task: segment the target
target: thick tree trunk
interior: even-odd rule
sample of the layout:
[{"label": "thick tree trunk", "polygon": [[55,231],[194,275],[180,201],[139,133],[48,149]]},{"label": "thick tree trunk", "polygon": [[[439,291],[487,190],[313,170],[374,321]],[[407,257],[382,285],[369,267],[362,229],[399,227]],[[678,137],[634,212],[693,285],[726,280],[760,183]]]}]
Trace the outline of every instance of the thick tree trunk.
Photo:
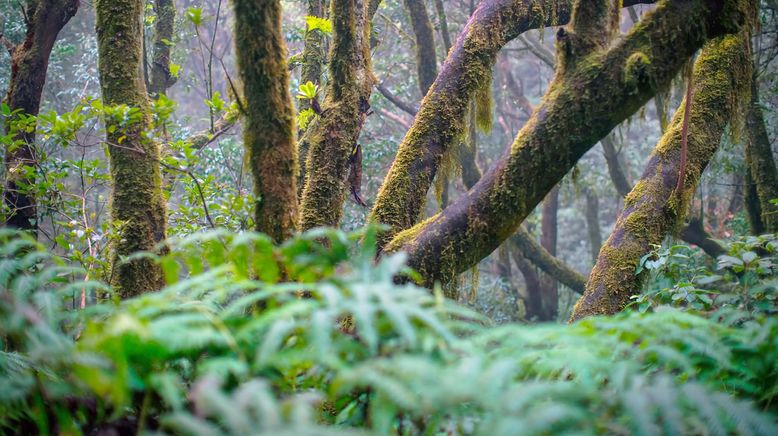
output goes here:
[{"label": "thick tree trunk", "polygon": [[[75,14],[80,4],[79,0],[33,0],[27,2],[25,14],[28,18],[25,40],[11,49],[11,73],[8,90],[4,100],[11,111],[20,111],[5,120],[5,128],[8,133],[12,130],[12,124],[19,119],[19,115],[38,115],[51,52],[60,31]],[[5,175],[4,204],[9,209],[5,221],[6,225],[29,231],[37,234],[38,225],[36,200],[30,189],[35,182],[35,177],[28,174],[24,167],[35,167],[36,161],[34,149],[35,133],[22,129],[12,137],[21,144],[14,149],[6,148],[5,155]]]},{"label": "thick tree trunk", "polygon": [[124,298],[159,289],[164,284],[161,268],[149,258],[137,259],[127,262],[123,258],[139,251],[153,251],[159,243],[165,239],[167,218],[161,183],[160,154],[160,145],[143,135],[150,125],[149,101],[142,73],[142,20],[145,2],[141,0],[97,0],[96,4],[99,71],[103,101],[106,106],[126,105],[139,111],[137,120],[127,125],[120,125],[107,116],[105,121],[108,129],[107,140],[113,186],[111,201],[112,219],[119,229],[114,249],[112,267],[112,284],[116,286]]},{"label": "thick tree trunk", "polygon": [[[726,127],[736,111],[738,95],[748,91],[750,76],[750,55],[747,51],[749,35],[744,31],[737,35],[725,36],[708,43],[701,53],[695,65],[693,82],[694,90],[688,120],[688,152],[683,184],[678,182],[681,165],[682,126],[684,122],[684,106],[690,102],[685,101],[676,113],[668,129],[661,139],[650,159],[641,179],[625,199],[625,204],[611,235],[603,247],[588,282],[584,295],[575,306],[571,320],[577,320],[587,316],[616,313],[629,304],[630,296],[639,292],[645,274],[635,275],[637,263],[651,248],[651,244],[659,244],[666,235],[680,228],[702,172],[716,151]],[[677,193],[677,186],[682,186],[682,191]]]},{"label": "thick tree trunk", "polygon": [[746,124],[748,135],[746,143],[746,160],[750,170],[751,178],[759,205],[760,220],[762,225],[762,230],[771,233],[778,232],[778,206],[769,202],[778,198],[778,172],[768,136],[762,111],[759,101],[759,85],[756,77],[752,79],[751,98],[747,111]]},{"label": "thick tree trunk", "polygon": [[356,149],[356,144],[364,122],[370,108],[369,101],[374,79],[371,71],[369,52],[369,31],[373,5],[377,6],[377,2],[365,3],[361,0],[331,0],[331,11],[334,35],[329,58],[330,82],[320,119],[309,126],[298,147],[307,148],[306,178],[301,200],[300,227],[305,230],[321,226],[337,226],[341,218],[347,191],[346,180],[348,175],[350,158]]},{"label": "thick tree trunk", "polygon": [[238,70],[243,83],[245,108],[243,131],[244,141],[254,181],[255,205],[255,230],[267,234],[277,242],[287,239],[296,231],[298,211],[296,182],[298,169],[294,119],[295,113],[289,92],[289,76],[286,64],[287,51],[281,27],[281,0],[232,0],[235,16],[235,36]]},{"label": "thick tree trunk", "polygon": [[[504,157],[484,176],[475,187],[439,214],[397,235],[385,249],[391,251],[403,249],[409,253],[409,265],[417,270],[429,285],[437,281],[446,282],[490,253],[512,233],[548,192],[594,144],[648,101],[658,89],[668,85],[686,61],[708,38],[740,29],[745,16],[734,0],[723,2],[711,1],[663,2],[627,35],[606,49],[604,43],[580,34],[578,25],[558,31],[561,64],[547,94]],[[397,186],[403,187],[391,200],[397,207],[378,207],[373,219],[392,225],[395,230],[408,225],[418,213],[408,214],[420,201],[429,186],[426,179],[411,179],[421,174],[434,173],[441,149],[442,140],[403,158],[403,146],[381,191],[386,195]],[[603,33],[603,23],[593,25],[588,23],[581,26]],[[428,105],[436,91],[437,80],[426,100]],[[492,27],[492,41],[501,33]],[[423,107],[415,122],[425,119]],[[612,22],[613,18],[610,14],[600,21]],[[420,192],[409,196],[407,192],[414,189]],[[401,166],[406,175],[396,174]],[[455,49],[447,62],[454,59]],[[404,160],[413,155],[411,163]],[[587,2],[575,4],[590,6]]]},{"label": "thick tree trunk", "polygon": [[155,7],[157,18],[155,24],[152,63],[151,67],[149,92],[153,96],[166,93],[168,88],[174,84],[176,80],[172,75],[170,70],[171,56],[171,45],[174,38],[174,28],[176,11],[175,4],[175,0],[156,0]]},{"label": "thick tree trunk", "polygon": [[432,25],[423,0],[404,0],[405,7],[410,17],[412,28],[415,36],[416,48],[416,59],[418,83],[422,96],[426,95],[427,92],[437,76],[437,70],[435,46]]}]

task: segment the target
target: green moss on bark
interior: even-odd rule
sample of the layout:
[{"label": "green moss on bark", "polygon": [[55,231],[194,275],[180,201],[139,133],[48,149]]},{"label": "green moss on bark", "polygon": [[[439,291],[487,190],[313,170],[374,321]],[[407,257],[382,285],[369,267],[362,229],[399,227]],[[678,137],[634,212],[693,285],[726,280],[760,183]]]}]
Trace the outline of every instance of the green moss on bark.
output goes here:
[{"label": "green moss on bark", "polygon": [[288,239],[296,230],[298,214],[296,185],[298,172],[297,155],[295,140],[294,109],[289,92],[289,74],[286,65],[287,52],[281,28],[281,6],[279,0],[232,0],[235,13],[235,39],[238,67],[244,90],[244,115],[243,137],[254,182],[255,204],[255,227],[257,231],[265,233],[278,242]]},{"label": "green moss on bark", "polygon": [[[111,199],[111,218],[120,230],[113,250],[112,284],[116,286],[124,298],[159,289],[164,284],[161,268],[150,259],[141,259],[125,262],[123,258],[140,251],[154,251],[159,243],[164,240],[166,231],[166,210],[161,186],[160,151],[159,144],[146,138],[143,132],[150,126],[149,103],[143,78],[140,73],[142,62],[142,32],[141,23],[144,7],[143,0],[98,0],[96,4],[99,72],[104,105],[125,105],[140,111],[139,120],[127,126],[116,126],[116,131],[107,134],[107,147],[109,152],[113,189]],[[108,127],[112,125],[111,120],[106,120]]]},{"label": "green moss on bark", "polygon": [[717,149],[726,127],[737,110],[740,94],[749,92],[750,72],[749,55],[746,50],[748,35],[745,31],[739,34],[721,37],[707,44],[697,60],[694,71],[694,93],[690,107],[687,162],[683,192],[675,192],[680,169],[681,134],[685,101],[678,110],[669,127],[658,144],[641,179],[626,197],[624,206],[611,235],[603,247],[589,278],[584,295],[575,306],[571,320],[577,320],[590,315],[612,314],[622,310],[630,302],[630,296],[639,293],[645,274],[636,275],[635,271],[640,258],[650,251],[652,244],[659,244],[667,234],[677,232],[683,223],[687,209],[703,171]]},{"label": "green moss on bark", "polygon": [[[614,42],[611,47],[596,51],[577,60],[574,67],[556,76],[542,102],[501,160],[496,163],[474,188],[420,228],[412,231],[416,236],[408,244],[388,243],[386,250],[406,250],[409,254],[409,264],[422,274],[428,284],[438,281],[446,282],[457,274],[466,270],[490,253],[515,231],[526,216],[575,164],[582,155],[617,125],[644,105],[662,86],[666,86],[679,71],[687,59],[703,45],[707,39],[723,33],[737,31],[743,23],[721,18],[723,4],[711,0],[690,2],[663,2],[624,37]],[[650,59],[649,80],[640,81],[637,89],[624,81],[624,67],[628,58],[636,52],[642,52]],[[403,207],[417,203],[426,191],[427,184],[421,194],[401,203]],[[428,151],[429,159],[433,160],[440,156]],[[401,209],[398,214],[408,218],[408,213]],[[422,163],[413,164],[431,170]],[[395,195],[389,201],[398,202]],[[416,169],[409,166],[407,172]]]},{"label": "green moss on bark", "polygon": [[320,119],[307,130],[301,141],[300,148],[307,148],[306,177],[301,199],[300,226],[302,230],[323,226],[337,226],[341,218],[347,191],[348,162],[357,141],[369,109],[369,99],[373,84],[369,53],[369,41],[371,9],[372,3],[365,3],[361,0],[331,0],[331,11],[334,33],[329,64],[330,80]]}]

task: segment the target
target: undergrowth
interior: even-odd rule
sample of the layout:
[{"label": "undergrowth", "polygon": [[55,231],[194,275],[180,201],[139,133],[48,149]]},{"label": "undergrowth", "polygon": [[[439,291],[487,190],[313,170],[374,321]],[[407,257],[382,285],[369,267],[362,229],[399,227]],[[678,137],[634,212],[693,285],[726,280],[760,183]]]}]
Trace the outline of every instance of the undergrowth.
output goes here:
[{"label": "undergrowth", "polygon": [[[714,308],[670,307],[652,296],[643,309],[605,318],[590,318],[572,325],[492,325],[485,317],[410,283],[397,284],[393,278],[405,270],[403,254],[388,255],[375,262],[375,228],[349,234],[331,230],[314,230],[276,247],[264,235],[215,231],[172,241],[170,254],[160,258],[169,285],[160,291],[121,302],[104,283],[83,281],[84,272],[59,263],[34,241],[0,229],[0,428],[3,432],[80,434],[108,430],[154,434],[625,434],[777,434],[775,397],[778,392],[778,324],[771,311],[735,303]],[[96,296],[99,303],[74,311],[82,291]]]}]

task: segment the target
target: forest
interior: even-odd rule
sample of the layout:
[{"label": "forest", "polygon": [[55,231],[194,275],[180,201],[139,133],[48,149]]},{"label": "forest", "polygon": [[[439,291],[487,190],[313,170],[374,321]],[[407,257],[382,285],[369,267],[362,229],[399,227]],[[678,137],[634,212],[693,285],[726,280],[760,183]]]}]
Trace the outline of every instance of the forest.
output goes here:
[{"label": "forest", "polygon": [[778,431],[778,0],[0,0],[0,142],[3,148],[0,223],[0,434],[19,435],[768,435]]}]

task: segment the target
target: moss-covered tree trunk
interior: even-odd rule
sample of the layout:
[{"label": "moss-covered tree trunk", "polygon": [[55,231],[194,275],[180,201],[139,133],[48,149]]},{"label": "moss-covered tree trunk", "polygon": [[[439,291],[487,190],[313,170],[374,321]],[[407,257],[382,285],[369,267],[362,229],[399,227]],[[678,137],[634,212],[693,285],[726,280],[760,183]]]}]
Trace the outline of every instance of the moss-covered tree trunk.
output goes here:
[{"label": "moss-covered tree trunk", "polygon": [[[28,19],[25,39],[20,43],[10,48],[11,58],[11,72],[8,89],[3,101],[14,114],[5,120],[5,130],[10,132],[12,124],[22,115],[38,115],[51,52],[60,31],[75,14],[80,4],[79,0],[28,0],[24,13]],[[30,231],[37,234],[37,203],[31,188],[36,179],[25,168],[35,168],[36,158],[34,150],[35,132],[22,129],[12,137],[19,144],[14,148],[6,146],[5,157],[5,173],[4,202],[9,211],[5,220],[5,225]]]},{"label": "moss-covered tree trunk", "polygon": [[[479,4],[457,39],[425,99],[413,124],[400,144],[396,157],[381,187],[370,215],[370,220],[388,225],[391,229],[380,236],[379,245],[383,246],[397,233],[411,227],[419,220],[424,209],[426,195],[434,179],[442,157],[450,147],[463,137],[469,105],[477,91],[490,82],[494,63],[498,52],[505,44],[527,30],[567,23],[570,18],[572,0],[485,0]],[[625,6],[639,1],[627,0]]]},{"label": "moss-covered tree trunk", "polygon": [[770,201],[778,198],[778,172],[769,139],[759,98],[759,85],[756,76],[752,79],[751,98],[747,112],[746,123],[748,137],[746,141],[746,162],[749,168],[749,173],[758,204],[758,213],[759,221],[753,230],[773,233],[778,232],[778,205],[772,204]]},{"label": "moss-covered tree trunk", "polygon": [[[659,88],[666,87],[687,60],[707,39],[723,33],[737,31],[746,18],[737,0],[724,1],[699,1],[663,2],[627,35],[612,43],[599,38],[609,26],[616,26],[614,10],[602,7],[607,13],[606,17],[578,15],[572,26],[558,31],[559,65],[556,76],[543,100],[505,155],[482,178],[476,186],[439,214],[397,235],[386,248],[390,251],[403,249],[409,253],[409,264],[423,276],[427,284],[450,279],[478,262],[515,231],[528,214],[594,144],[648,101]],[[412,222],[417,213],[409,214],[428,188],[427,179],[418,175],[433,172],[440,157],[442,140],[422,149],[402,147],[382,189],[383,195],[395,190],[395,196],[383,198],[396,206],[379,207],[373,218],[400,229]],[[598,7],[587,2],[578,2],[587,12]],[[438,81],[426,98],[428,104],[435,92]],[[417,125],[425,112],[423,107],[416,119]],[[455,48],[446,63],[451,62],[457,52]],[[501,33],[492,29],[492,40]],[[416,195],[407,195],[414,189],[420,190]]]},{"label": "moss-covered tree trunk", "polygon": [[125,257],[140,251],[152,251],[166,236],[166,210],[161,188],[160,150],[159,144],[147,138],[145,134],[150,122],[148,95],[142,74],[142,21],[144,10],[144,0],[97,0],[95,4],[97,19],[96,28],[98,41],[99,71],[103,102],[106,106],[125,105],[139,112],[131,122],[124,126],[107,116],[105,121],[108,129],[106,141],[110,157],[110,167],[113,186],[111,201],[111,218],[119,230],[113,251],[112,282],[124,298],[159,289],[164,283],[160,267],[150,259],[136,259],[129,262],[124,261]]},{"label": "moss-covered tree trunk", "polygon": [[268,235],[278,242],[285,240],[296,231],[298,214],[296,185],[298,168],[295,138],[294,109],[289,92],[289,76],[286,64],[287,51],[281,28],[281,0],[232,0],[235,16],[234,32],[239,75],[242,80],[244,90],[243,137],[254,182],[255,206],[255,229]]},{"label": "moss-covered tree trunk", "polygon": [[[306,28],[302,58],[301,73],[300,82],[304,84],[310,82],[317,86],[321,83],[322,68],[324,64],[324,35],[321,30]],[[302,190],[305,184],[305,163],[307,159],[308,145],[306,141],[300,141],[298,144],[298,160],[300,168],[297,184],[298,196],[302,196]],[[313,16],[321,18],[326,18],[326,12],[323,0],[308,0],[306,12],[308,16]],[[304,99],[298,102],[299,113],[313,108],[312,100]],[[301,128],[298,133],[301,138],[304,132]]]},{"label": "moss-covered tree trunk", "polygon": [[305,163],[305,184],[301,197],[300,228],[306,230],[321,226],[336,226],[340,221],[347,192],[346,180],[348,175],[350,159],[355,149],[358,138],[370,108],[369,101],[374,79],[371,71],[369,52],[369,37],[370,19],[378,2],[368,4],[362,0],[331,0],[330,16],[333,23],[333,39],[328,64],[330,76],[327,92],[320,118],[310,126],[301,139],[298,147],[307,149],[307,159]]},{"label": "moss-covered tree trunk", "polygon": [[[637,263],[651,248],[651,244],[659,244],[666,235],[679,229],[703,171],[717,149],[726,127],[732,118],[737,115],[738,100],[742,94],[748,92],[750,84],[750,57],[748,51],[748,34],[744,31],[739,34],[721,37],[707,44],[695,64],[693,79],[693,96],[691,102],[684,101],[654,151],[641,178],[626,198],[624,207],[609,238],[601,249],[597,262],[589,277],[584,295],[575,306],[571,320],[577,320],[590,315],[612,314],[622,310],[630,302],[630,296],[638,293],[645,274],[635,275]],[[684,107],[691,103],[688,119],[688,149],[685,173],[681,174],[682,126],[684,122]],[[679,184],[678,177],[684,177],[683,183]],[[682,191],[677,191],[677,186],[682,186]]]},{"label": "moss-covered tree trunk", "polygon": [[174,28],[176,11],[175,0],[156,0],[154,5],[157,17],[155,22],[154,33],[152,62],[150,74],[149,91],[152,96],[156,96],[166,93],[167,89],[175,83],[175,79],[171,73],[171,54],[172,42],[174,39]]}]

